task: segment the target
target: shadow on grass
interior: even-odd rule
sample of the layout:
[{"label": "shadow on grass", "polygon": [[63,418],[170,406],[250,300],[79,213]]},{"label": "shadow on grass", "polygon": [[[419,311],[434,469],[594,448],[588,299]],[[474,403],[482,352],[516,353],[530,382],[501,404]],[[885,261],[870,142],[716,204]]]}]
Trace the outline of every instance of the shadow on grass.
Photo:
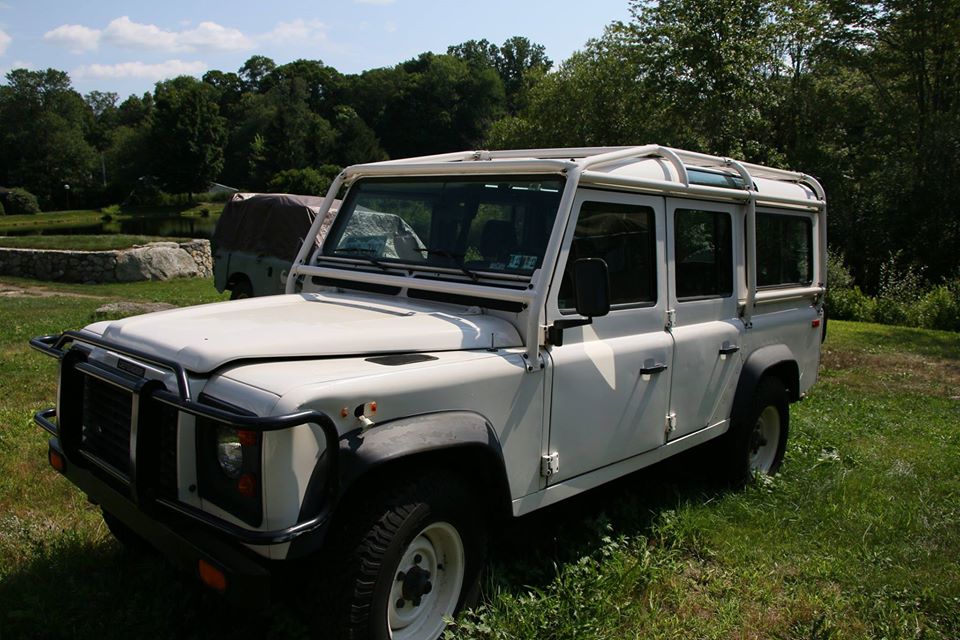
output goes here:
[{"label": "shadow on grass", "polygon": [[545,587],[555,578],[558,565],[577,561],[582,557],[597,554],[612,536],[653,537],[656,522],[662,513],[685,503],[704,503],[734,489],[718,481],[709,460],[710,448],[701,446],[560,503],[512,521],[493,537],[491,547],[491,565],[490,578],[496,590],[511,593],[520,593]]},{"label": "shadow on grass", "polygon": [[288,613],[281,610],[259,613],[240,610],[180,572],[158,554],[126,551],[114,542],[91,544],[68,532],[53,541],[30,562],[6,576],[0,584],[0,638],[7,640],[24,638],[119,639],[136,638],[297,638],[305,635]]},{"label": "shadow on grass", "polygon": [[[294,607],[277,604],[263,613],[241,610],[210,591],[157,554],[128,551],[115,542],[94,543],[66,531],[35,552],[30,562],[8,574],[0,584],[0,640],[27,638],[116,639],[136,637],[165,638],[308,638],[308,621]],[[546,585],[556,576],[556,566],[599,551],[608,535],[648,536],[659,513],[686,502],[702,502],[726,491],[705,473],[704,452],[694,450],[574,498],[509,523],[492,538],[490,579],[500,591],[519,592]],[[291,593],[282,593],[279,602],[290,601]]]}]

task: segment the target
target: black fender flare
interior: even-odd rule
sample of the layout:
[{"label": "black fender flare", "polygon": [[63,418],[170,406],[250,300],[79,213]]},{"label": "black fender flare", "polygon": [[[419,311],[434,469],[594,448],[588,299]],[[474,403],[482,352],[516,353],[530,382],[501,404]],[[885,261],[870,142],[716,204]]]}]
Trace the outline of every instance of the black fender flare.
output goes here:
[{"label": "black fender flare", "polygon": [[799,401],[799,366],[796,358],[787,345],[775,344],[761,347],[749,355],[743,366],[736,390],[730,417],[735,420],[749,414],[752,401],[760,381],[765,375],[773,374],[782,379],[787,389],[790,402]]},{"label": "black fender flare", "polygon": [[[358,429],[341,436],[337,460],[338,487],[336,501],[342,504],[342,498],[361,480],[388,464],[410,460],[414,457],[445,452],[460,452],[478,454],[483,461],[482,468],[465,470],[471,478],[486,478],[492,481],[494,507],[509,511],[511,498],[505,463],[500,442],[489,421],[481,415],[473,411],[456,410],[409,416],[378,424],[363,433]],[[321,454],[310,477],[300,509],[300,521],[308,519],[318,512],[327,493],[322,489],[329,480],[329,456]],[[312,545],[298,539],[290,551],[290,555],[300,555],[307,552]]]}]

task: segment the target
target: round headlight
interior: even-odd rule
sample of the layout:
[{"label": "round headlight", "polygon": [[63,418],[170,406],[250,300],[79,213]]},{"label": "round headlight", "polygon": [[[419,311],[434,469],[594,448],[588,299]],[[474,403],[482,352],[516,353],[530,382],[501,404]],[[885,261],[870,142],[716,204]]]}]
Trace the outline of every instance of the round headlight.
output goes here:
[{"label": "round headlight", "polygon": [[220,467],[226,476],[232,479],[237,479],[241,474],[243,466],[243,451],[239,436],[234,429],[222,428],[218,431],[217,442],[217,457]]}]

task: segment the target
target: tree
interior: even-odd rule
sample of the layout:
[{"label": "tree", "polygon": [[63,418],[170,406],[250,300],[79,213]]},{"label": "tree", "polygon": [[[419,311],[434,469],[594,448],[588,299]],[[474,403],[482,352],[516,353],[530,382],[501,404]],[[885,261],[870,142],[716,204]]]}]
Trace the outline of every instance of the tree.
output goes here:
[{"label": "tree", "polygon": [[216,91],[210,86],[187,75],[157,83],[155,91],[156,110],[153,123],[151,139],[156,174],[170,191],[192,193],[204,190],[208,184],[218,176],[223,165],[223,146],[226,139],[225,120],[220,116],[216,98]]},{"label": "tree", "polygon": [[7,84],[0,87],[0,148],[5,150],[0,156],[0,184],[24,186],[38,197],[43,207],[48,209],[66,205],[65,184],[81,198],[94,181],[93,174],[97,155],[85,137],[93,124],[93,114],[78,92],[73,90],[67,73],[51,69],[40,71],[15,69],[6,75]]},{"label": "tree", "polygon": [[400,65],[398,69],[401,73],[398,91],[387,104],[376,131],[390,157],[402,157],[471,148],[478,146],[491,123],[504,114],[504,96],[502,83],[494,70],[489,68],[472,68],[464,61],[453,56],[427,53]]},{"label": "tree", "polygon": [[270,58],[260,55],[253,55],[240,68],[238,75],[242,82],[244,91],[255,92],[260,92],[263,88],[262,83],[276,67],[275,62]]}]

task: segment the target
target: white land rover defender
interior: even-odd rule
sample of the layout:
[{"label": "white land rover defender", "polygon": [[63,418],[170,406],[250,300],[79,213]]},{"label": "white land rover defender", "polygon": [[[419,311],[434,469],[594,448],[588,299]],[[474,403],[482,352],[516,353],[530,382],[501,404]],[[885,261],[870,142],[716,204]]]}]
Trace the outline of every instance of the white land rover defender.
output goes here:
[{"label": "white land rover defender", "polygon": [[[466,152],[349,167],[334,182],[290,271],[286,295],[226,302],[144,315],[34,339],[31,345],[61,361],[57,406],[37,413],[36,421],[50,432],[49,462],[100,506],[109,528],[122,540],[144,539],[198,575],[209,586],[241,601],[263,603],[280,568],[303,566],[324,593],[316,605],[347,637],[437,638],[450,616],[475,598],[487,529],[499,518],[526,514],[710,440],[715,459],[734,477],[777,472],[788,436],[788,408],[816,381],[822,332],[826,268],[826,210],[823,189],[807,175],[652,145],[641,147]],[[326,241],[318,250],[312,238],[339,192],[346,197]]]}]

